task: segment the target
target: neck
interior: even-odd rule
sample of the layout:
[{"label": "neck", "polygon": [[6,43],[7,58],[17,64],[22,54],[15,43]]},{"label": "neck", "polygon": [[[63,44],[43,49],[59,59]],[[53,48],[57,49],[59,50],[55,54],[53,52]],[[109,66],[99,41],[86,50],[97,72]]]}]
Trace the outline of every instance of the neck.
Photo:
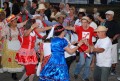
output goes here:
[{"label": "neck", "polygon": [[16,29],[16,26],[12,25],[9,27],[12,29]]},{"label": "neck", "polygon": [[86,26],[82,28],[84,29],[85,30],[86,30],[90,27]]},{"label": "neck", "polygon": [[107,37],[105,34],[104,36],[100,37],[100,39],[103,39]]},{"label": "neck", "polygon": [[112,21],[114,19],[110,19],[107,21]]}]

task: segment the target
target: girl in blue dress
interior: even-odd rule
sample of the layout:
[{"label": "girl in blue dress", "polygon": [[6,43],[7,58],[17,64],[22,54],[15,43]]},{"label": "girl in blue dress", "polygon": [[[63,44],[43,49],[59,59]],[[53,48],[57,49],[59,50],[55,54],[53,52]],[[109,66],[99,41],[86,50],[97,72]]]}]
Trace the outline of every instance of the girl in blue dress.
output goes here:
[{"label": "girl in blue dress", "polygon": [[63,26],[60,25],[54,28],[54,36],[55,37],[51,38],[51,55],[47,63],[46,64],[42,69],[40,73],[40,76],[39,81],[70,81],[69,73],[68,72],[68,68],[65,60],[64,53],[66,51],[71,54],[73,54],[83,43],[83,41],[79,41],[77,46],[75,48],[71,49],[68,45],[68,43],[66,39],[64,39],[65,32]]}]

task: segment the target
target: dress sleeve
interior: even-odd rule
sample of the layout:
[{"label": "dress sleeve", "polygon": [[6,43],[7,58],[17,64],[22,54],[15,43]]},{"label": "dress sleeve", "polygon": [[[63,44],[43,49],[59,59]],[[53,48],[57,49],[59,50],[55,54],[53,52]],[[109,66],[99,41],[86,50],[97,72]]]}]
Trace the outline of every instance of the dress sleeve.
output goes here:
[{"label": "dress sleeve", "polygon": [[68,46],[68,42],[65,38],[63,41],[63,48],[67,47]]}]

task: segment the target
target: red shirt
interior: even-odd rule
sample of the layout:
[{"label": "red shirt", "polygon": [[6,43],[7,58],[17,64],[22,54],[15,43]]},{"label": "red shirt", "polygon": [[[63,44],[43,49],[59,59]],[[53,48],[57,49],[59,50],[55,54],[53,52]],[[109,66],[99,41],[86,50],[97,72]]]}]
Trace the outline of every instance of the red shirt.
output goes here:
[{"label": "red shirt", "polygon": [[[94,29],[91,27],[90,27],[86,30],[84,30],[82,26],[76,26],[75,29],[76,34],[77,32],[78,37],[78,41],[80,41],[82,39],[87,39],[90,45],[94,44],[92,42],[92,36],[96,36],[94,34]],[[79,51],[84,51],[88,48],[84,43],[79,49]],[[81,50],[81,49],[82,49],[83,50]]]}]

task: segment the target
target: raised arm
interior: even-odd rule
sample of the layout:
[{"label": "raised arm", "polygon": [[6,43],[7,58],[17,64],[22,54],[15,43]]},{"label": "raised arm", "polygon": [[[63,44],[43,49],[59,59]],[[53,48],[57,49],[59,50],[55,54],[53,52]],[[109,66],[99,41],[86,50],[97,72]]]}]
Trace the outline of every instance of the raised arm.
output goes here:
[{"label": "raised arm", "polygon": [[71,49],[69,46],[64,49],[70,54],[73,54],[74,52],[78,50],[78,49],[83,43],[83,41],[79,41],[76,47],[75,47]]},{"label": "raised arm", "polygon": [[34,29],[38,27],[38,25],[39,24],[35,23],[31,26],[31,28],[25,31],[24,36],[28,36]]},{"label": "raised arm", "polygon": [[38,28],[34,29],[38,32],[43,32],[51,29],[52,27],[51,25],[50,27]]},{"label": "raised arm", "polygon": [[67,30],[71,30],[75,32],[75,28],[70,26],[65,26],[67,27],[63,27]]}]

